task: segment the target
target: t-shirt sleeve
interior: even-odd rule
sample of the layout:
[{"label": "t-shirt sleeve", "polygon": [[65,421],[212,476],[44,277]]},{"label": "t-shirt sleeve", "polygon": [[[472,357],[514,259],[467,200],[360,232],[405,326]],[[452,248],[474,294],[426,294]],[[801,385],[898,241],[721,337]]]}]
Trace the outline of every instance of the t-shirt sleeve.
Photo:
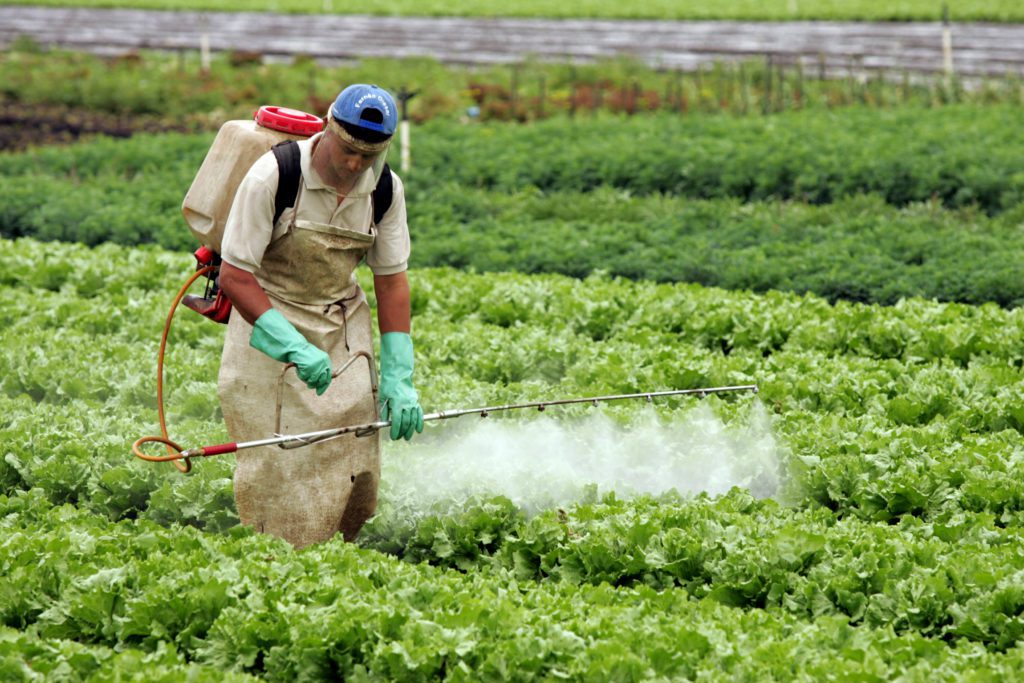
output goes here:
[{"label": "t-shirt sleeve", "polygon": [[248,272],[259,271],[263,256],[272,239],[277,178],[276,161],[271,153],[270,160],[273,164],[273,173],[268,175],[266,156],[257,161],[239,186],[226,222],[221,248],[222,259],[231,265]]},{"label": "t-shirt sleeve", "polygon": [[403,184],[397,174],[392,173],[393,187],[393,194],[391,206],[377,226],[376,238],[366,257],[366,262],[375,275],[389,275],[407,271],[411,248]]}]

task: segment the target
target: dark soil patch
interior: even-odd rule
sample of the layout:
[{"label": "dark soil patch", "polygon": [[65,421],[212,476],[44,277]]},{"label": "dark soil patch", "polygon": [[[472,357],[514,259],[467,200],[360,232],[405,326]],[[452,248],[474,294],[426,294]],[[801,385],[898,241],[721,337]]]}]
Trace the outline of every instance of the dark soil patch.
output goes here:
[{"label": "dark soil patch", "polygon": [[0,151],[20,151],[30,147],[73,143],[83,137],[99,135],[126,138],[138,133],[181,132],[194,132],[216,129],[199,120],[182,122],[149,115],[123,115],[84,109],[77,109],[59,105],[33,105],[0,102]]}]

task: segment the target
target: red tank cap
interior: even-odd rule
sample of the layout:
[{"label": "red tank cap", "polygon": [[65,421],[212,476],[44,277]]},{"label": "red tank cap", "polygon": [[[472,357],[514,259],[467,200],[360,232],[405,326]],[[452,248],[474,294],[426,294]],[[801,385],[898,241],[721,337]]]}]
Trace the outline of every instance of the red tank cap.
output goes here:
[{"label": "red tank cap", "polygon": [[323,121],[319,117],[302,111],[276,106],[261,106],[253,116],[258,125],[278,131],[308,137],[318,133],[323,130]]}]

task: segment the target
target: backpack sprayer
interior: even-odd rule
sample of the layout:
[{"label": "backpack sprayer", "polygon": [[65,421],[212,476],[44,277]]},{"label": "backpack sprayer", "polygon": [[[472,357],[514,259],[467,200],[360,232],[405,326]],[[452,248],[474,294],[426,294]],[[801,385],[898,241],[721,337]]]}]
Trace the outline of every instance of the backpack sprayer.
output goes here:
[{"label": "backpack sprayer", "polygon": [[[180,303],[217,323],[228,324],[232,307],[231,301],[219,286],[220,252],[226,222],[238,187],[253,164],[265,153],[273,150],[277,158],[281,180],[275,200],[275,222],[284,207],[295,201],[299,171],[298,153],[292,144],[285,154],[277,145],[310,137],[323,130],[324,122],[320,117],[302,111],[276,106],[262,106],[256,110],[251,120],[229,120],[221,126],[182,203],[182,213],[188,228],[201,245],[195,252],[196,270],[185,282],[171,305],[165,324],[158,355],[157,398],[161,437],[146,437],[133,444],[133,453],[140,458],[152,459],[139,450],[139,444],[149,441],[166,443],[168,456],[174,453],[166,425],[163,401],[163,368],[167,342],[174,314]],[[207,278],[203,296],[187,295],[188,288],[201,277]],[[174,462],[181,472],[190,471],[190,464]]]}]

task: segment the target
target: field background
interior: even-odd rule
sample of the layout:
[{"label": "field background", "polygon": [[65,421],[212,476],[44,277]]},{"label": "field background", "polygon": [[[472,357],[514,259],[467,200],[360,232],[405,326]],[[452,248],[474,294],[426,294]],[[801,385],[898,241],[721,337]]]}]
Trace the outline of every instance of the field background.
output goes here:
[{"label": "field background", "polygon": [[[626,60],[591,66],[524,64],[515,98],[505,69],[467,69],[418,60],[377,60],[320,69],[307,60],[272,65],[242,54],[219,55],[205,72],[194,56],[141,53],[105,58],[65,53],[23,40],[0,54],[3,151],[0,164],[0,674],[4,680],[743,680],[1012,681],[1024,667],[1024,342],[1022,88],[1014,77],[969,86],[940,79],[819,81],[806,74],[729,70],[671,75]],[[416,381],[426,411],[554,398],[756,383],[760,393],[578,407],[432,424],[412,442],[386,444],[380,509],[355,545],[333,541],[302,551],[239,526],[231,489],[232,455],[197,462],[189,475],[130,457],[130,442],[158,430],[155,359],[167,306],[194,265],[179,203],[220,122],[270,102],[320,112],[340,82],[373,79],[391,87],[418,84],[407,186],[414,253],[412,270]],[[166,377],[169,433],[185,447],[225,441],[215,387],[223,329],[185,311],[174,320]],[[839,12],[841,4],[762,4],[771,12]],[[929,4],[888,3],[884,12],[932,11]],[[685,11],[688,4],[652,4],[654,12]]]}]

